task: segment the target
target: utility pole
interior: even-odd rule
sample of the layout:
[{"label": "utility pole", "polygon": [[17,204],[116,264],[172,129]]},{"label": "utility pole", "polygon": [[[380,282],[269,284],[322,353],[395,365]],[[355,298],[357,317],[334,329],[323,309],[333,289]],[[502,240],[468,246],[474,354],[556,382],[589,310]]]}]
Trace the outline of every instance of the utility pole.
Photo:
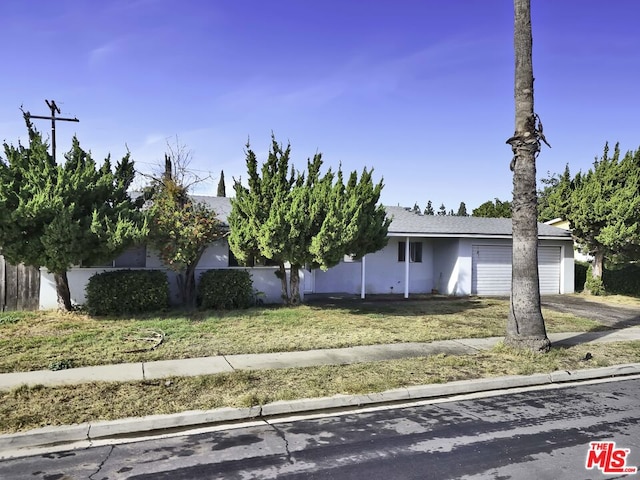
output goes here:
[{"label": "utility pole", "polygon": [[32,115],[27,111],[25,114],[28,119],[32,118],[37,119],[42,119],[51,120],[52,136],[52,154],[54,162],[56,161],[56,145],[55,124],[56,120],[64,121],[79,122],[78,118],[72,118],[56,117],[56,113],[60,114],[61,112],[59,108],[56,104],[54,100],[45,100],[46,104],[50,108],[51,112],[51,116],[44,116]]}]

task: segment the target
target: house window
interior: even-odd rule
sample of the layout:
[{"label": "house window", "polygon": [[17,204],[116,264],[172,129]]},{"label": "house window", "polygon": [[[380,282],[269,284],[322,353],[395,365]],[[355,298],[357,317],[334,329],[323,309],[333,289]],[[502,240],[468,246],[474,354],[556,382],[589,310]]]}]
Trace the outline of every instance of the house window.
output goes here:
[{"label": "house window", "polygon": [[85,262],[81,262],[81,267],[90,268],[141,268],[146,267],[146,245],[138,245],[129,248],[120,254],[119,256],[112,260],[104,262],[92,264]]},{"label": "house window", "polygon": [[349,254],[345,254],[343,258],[343,262],[346,263],[348,263],[361,262],[361,258],[356,257],[355,255]]},{"label": "house window", "polygon": [[113,261],[114,267],[123,268],[140,268],[146,266],[146,245],[137,245],[139,246],[132,247],[126,250],[119,256]]},{"label": "house window", "polygon": [[241,265],[240,263],[233,253],[229,247],[228,249],[228,266],[231,267],[247,266],[252,267],[253,265],[252,259],[248,259],[251,261],[246,263],[248,264],[246,265]]},{"label": "house window", "polygon": [[[410,262],[417,263],[422,263],[422,242],[410,242],[409,247],[410,258]],[[406,242],[398,242],[398,262],[405,262]]]}]

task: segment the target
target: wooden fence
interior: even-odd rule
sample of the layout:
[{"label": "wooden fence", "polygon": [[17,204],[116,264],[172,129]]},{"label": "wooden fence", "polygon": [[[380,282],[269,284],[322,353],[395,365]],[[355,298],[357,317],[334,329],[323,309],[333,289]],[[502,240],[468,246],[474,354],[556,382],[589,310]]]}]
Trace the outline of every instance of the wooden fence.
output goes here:
[{"label": "wooden fence", "polygon": [[21,264],[16,266],[7,263],[2,255],[0,255],[0,311],[31,310],[37,310],[39,306],[40,272],[38,268],[25,266]]}]

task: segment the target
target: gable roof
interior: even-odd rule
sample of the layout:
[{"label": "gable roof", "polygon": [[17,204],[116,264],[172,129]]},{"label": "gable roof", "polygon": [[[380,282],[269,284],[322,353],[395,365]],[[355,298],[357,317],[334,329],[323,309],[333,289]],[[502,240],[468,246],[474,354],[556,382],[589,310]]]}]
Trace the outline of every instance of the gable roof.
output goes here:
[{"label": "gable roof", "polygon": [[231,199],[228,197],[218,197],[198,195],[191,195],[191,198],[196,202],[205,204],[212,208],[218,219],[224,226],[228,227],[228,217],[231,211]]},{"label": "gable roof", "polygon": [[[405,233],[409,236],[416,235],[435,237],[462,237],[466,236],[499,237],[512,237],[512,218],[496,218],[425,215],[414,213],[411,209],[395,206],[384,206],[392,221],[388,231],[391,236],[399,236]],[[540,223],[538,223],[538,233],[540,237],[548,238],[571,239],[571,234],[565,230]]]},{"label": "gable roof", "polygon": [[[385,206],[386,214],[392,220],[389,229],[389,236],[459,237],[479,237],[510,238],[512,233],[512,222],[510,218],[484,218],[480,217],[434,216],[418,214],[407,208],[395,206]],[[192,199],[209,205],[216,213],[218,218],[224,225],[228,227],[228,216],[231,211],[231,199],[227,197],[218,197],[193,195]],[[547,238],[571,240],[571,233],[562,229],[539,223],[538,230],[540,238]]]}]

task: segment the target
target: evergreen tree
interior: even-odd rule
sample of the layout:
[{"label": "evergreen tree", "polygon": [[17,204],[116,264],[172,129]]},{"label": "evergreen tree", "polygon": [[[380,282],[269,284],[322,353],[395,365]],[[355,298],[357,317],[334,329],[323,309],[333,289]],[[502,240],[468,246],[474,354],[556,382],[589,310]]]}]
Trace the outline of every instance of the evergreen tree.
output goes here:
[{"label": "evergreen tree", "polygon": [[472,216],[477,217],[500,218],[511,218],[511,202],[507,201],[502,201],[497,198],[493,201],[487,201],[472,211]]},{"label": "evergreen tree", "polygon": [[445,205],[443,204],[442,203],[437,214],[439,216],[445,216],[447,215],[447,211]]},{"label": "evergreen tree", "polygon": [[464,202],[461,202],[457,212],[456,215],[457,216],[465,216],[463,217],[469,216],[467,212],[466,206]]},{"label": "evergreen tree", "polygon": [[604,259],[637,258],[640,251],[640,150],[627,152],[622,159],[618,143],[614,149],[613,157],[609,157],[608,143],[604,148],[603,155],[586,174],[578,174],[573,182],[567,218],[570,222],[574,235],[590,254],[594,256],[592,273],[594,278],[602,278]]},{"label": "evergreen tree", "polygon": [[435,213],[434,209],[433,208],[431,200],[429,200],[424,210],[424,215],[429,215],[433,216]]},{"label": "evergreen tree", "polygon": [[103,263],[114,258],[134,242],[142,241],[147,230],[141,210],[142,200],[132,201],[126,193],[135,176],[133,161],[127,153],[113,170],[109,156],[99,168],[89,154],[81,148],[78,139],[74,137],[71,150],[65,156],[66,162],[62,165],[56,164],[40,134],[25,116],[29,137],[29,146],[4,144],[6,159],[0,159],[0,244],[4,256],[11,262],[46,268],[54,274],[59,308],[66,310],[72,310],[71,297],[67,275],[68,269],[75,265],[91,265]]},{"label": "evergreen tree", "polygon": [[226,197],[226,188],[225,184],[224,171],[222,170],[220,175],[220,179],[217,188],[217,196],[220,197]]},{"label": "evergreen tree", "polygon": [[417,203],[418,202],[416,202],[413,207],[412,210],[414,213],[419,214],[421,213],[421,210]]},{"label": "evergreen tree", "polygon": [[568,212],[572,188],[572,182],[568,163],[562,175],[552,174],[549,173],[547,178],[543,178],[541,181],[544,185],[543,189],[538,191],[538,221],[544,222],[558,218],[567,219]]},{"label": "evergreen tree", "polygon": [[[232,200],[232,210],[229,216],[230,233],[229,244],[235,256],[242,262],[248,262],[251,258],[262,257],[278,264],[277,276],[281,279],[282,297],[285,302],[295,304],[299,302],[299,269],[305,266],[327,269],[337,264],[348,254],[358,258],[383,247],[387,241],[388,220],[383,207],[378,204],[382,183],[374,185],[370,171],[363,170],[359,180],[356,172],[351,173],[345,186],[341,169],[335,174],[330,170],[324,175],[319,174],[322,163],[321,154],[317,154],[307,162],[306,172],[297,172],[290,164],[290,144],[285,149],[272,137],[272,144],[266,161],[259,170],[255,154],[248,144],[246,158],[248,177],[248,187],[243,186],[239,180],[234,183],[236,198]],[[287,282],[287,264],[289,264],[289,281]]]}]

